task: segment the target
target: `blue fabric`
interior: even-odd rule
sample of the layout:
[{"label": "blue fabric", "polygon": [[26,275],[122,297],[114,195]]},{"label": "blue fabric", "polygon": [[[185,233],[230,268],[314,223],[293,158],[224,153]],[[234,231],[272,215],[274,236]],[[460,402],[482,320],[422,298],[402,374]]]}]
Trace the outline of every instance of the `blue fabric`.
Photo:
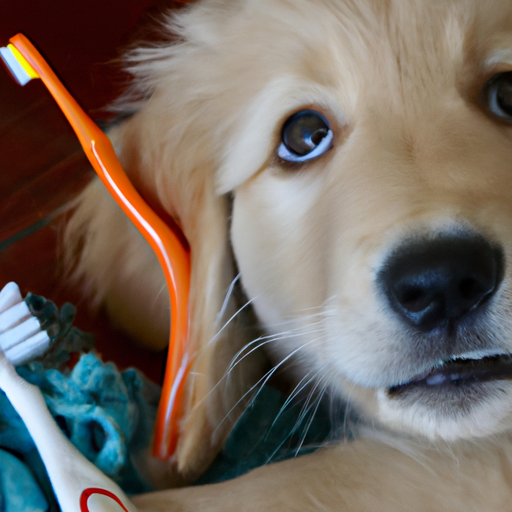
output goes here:
[{"label": "blue fabric", "polygon": [[13,455],[3,450],[0,450],[0,511],[35,512],[47,512],[49,505],[34,476],[30,470],[23,462]]},{"label": "blue fabric", "polygon": [[151,486],[144,480],[143,475],[136,475],[131,459],[140,450],[148,447],[150,442],[150,434],[155,417],[160,393],[160,388],[149,381],[138,371],[131,369],[121,372],[111,363],[104,364],[94,353],[83,355],[71,373],[66,374],[54,369],[45,370],[40,363],[33,363],[30,368],[22,367],[18,371],[25,379],[41,388],[50,411],[64,432],[74,445],[93,463],[122,487],[128,481],[133,488],[129,492],[141,492],[151,490]]}]

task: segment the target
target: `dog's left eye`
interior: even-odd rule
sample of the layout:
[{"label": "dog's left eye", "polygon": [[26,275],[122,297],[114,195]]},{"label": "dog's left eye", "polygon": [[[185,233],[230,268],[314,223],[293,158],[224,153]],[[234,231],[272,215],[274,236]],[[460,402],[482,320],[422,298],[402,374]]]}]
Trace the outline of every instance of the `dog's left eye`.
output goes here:
[{"label": "dog's left eye", "polygon": [[285,123],[282,130],[281,137],[282,141],[278,149],[278,156],[285,161],[299,163],[316,158],[332,147],[333,134],[327,121],[322,115],[315,111],[311,110],[304,110],[296,113],[289,118]]},{"label": "dog's left eye", "polygon": [[508,120],[512,120],[512,72],[506,72],[497,75],[491,79],[487,86],[486,90],[489,108],[493,114]]}]

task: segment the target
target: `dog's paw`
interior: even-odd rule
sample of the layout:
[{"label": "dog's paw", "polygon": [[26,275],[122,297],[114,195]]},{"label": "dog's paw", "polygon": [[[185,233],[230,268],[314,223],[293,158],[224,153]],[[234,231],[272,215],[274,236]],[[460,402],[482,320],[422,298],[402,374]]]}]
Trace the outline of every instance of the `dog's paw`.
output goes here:
[{"label": "dog's paw", "polygon": [[19,365],[29,361],[43,354],[50,347],[50,340],[46,332],[42,330],[38,319],[33,316],[21,295],[19,288],[15,283],[11,282],[6,285],[0,292],[0,349],[8,360],[14,365]]}]

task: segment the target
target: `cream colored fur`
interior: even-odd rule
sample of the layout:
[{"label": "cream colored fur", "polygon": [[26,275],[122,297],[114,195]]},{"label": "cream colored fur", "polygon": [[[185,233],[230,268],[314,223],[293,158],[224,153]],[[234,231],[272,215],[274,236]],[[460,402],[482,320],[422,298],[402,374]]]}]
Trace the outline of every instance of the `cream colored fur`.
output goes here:
[{"label": "cream colored fur", "polygon": [[[224,377],[235,354],[254,338],[235,320],[223,327],[238,307],[232,299],[219,317],[228,288],[239,270],[241,282],[263,329],[270,335],[267,345],[277,362],[293,356],[298,377],[312,376],[335,398],[347,400],[377,429],[390,430],[392,442],[380,438],[324,449],[310,456],[262,468],[227,484],[136,498],[140,510],[369,510],[488,510],[511,509],[511,473],[512,382],[491,382],[492,396],[461,411],[442,404],[436,409],[391,400],[384,389],[421,371],[415,352],[406,341],[410,333],[382,306],[374,284],[376,272],[395,243],[414,233],[443,232],[470,226],[504,246],[506,273],[485,325],[500,349],[512,352],[511,280],[512,228],[512,125],[489,114],[482,91],[494,73],[512,70],[512,3],[501,0],[202,0],[164,21],[164,30],[178,34],[180,43],[140,49],[129,56],[137,85],[134,96],[148,98],[135,104],[136,114],[110,133],[123,165],[136,184],[178,220],[192,247],[191,345],[199,360],[187,385],[187,407],[175,464],[189,479],[201,472],[219,449],[244,404],[239,400],[254,383],[259,371],[258,359],[246,358]],[[104,303],[116,322],[154,349],[166,346],[167,303],[163,279],[155,257],[99,184],[94,182],[85,192],[66,235],[70,251],[83,246],[76,271],[97,303]],[[300,167],[285,165],[276,157],[282,123],[301,108],[315,108],[327,118],[334,132],[334,147],[323,156]]]}]

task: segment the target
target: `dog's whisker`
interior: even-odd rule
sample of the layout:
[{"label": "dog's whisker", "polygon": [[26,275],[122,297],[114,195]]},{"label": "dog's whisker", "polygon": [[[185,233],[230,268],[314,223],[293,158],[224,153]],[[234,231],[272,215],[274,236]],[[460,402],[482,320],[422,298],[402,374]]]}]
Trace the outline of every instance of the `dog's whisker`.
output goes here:
[{"label": "dog's whisker", "polygon": [[278,369],[296,354],[317,340],[311,340],[294,350],[268,371],[247,391],[242,395],[225,415],[224,417],[215,428],[214,433],[246,397],[253,392],[253,390],[259,386],[259,390],[251,399],[247,405],[248,408],[257,397],[265,385]]},{"label": "dog's whisker", "polygon": [[[262,341],[259,339],[245,346],[233,359],[225,373],[225,377],[230,375],[235,368],[237,366],[246,358],[259,349],[264,346],[276,340],[268,339],[259,343],[244,354],[243,353],[246,349],[253,345],[257,341]],[[240,359],[236,360],[237,356]]]},{"label": "dog's whisker", "polygon": [[254,297],[250,299],[244,304],[227,320],[219,331],[208,341],[207,345],[209,345],[215,342],[216,340],[231,323],[238,315],[254,301]]},{"label": "dog's whisker", "polygon": [[155,295],[153,299],[153,304],[151,305],[155,306],[162,295],[162,294],[167,293],[167,286],[164,284],[163,284]]},{"label": "dog's whisker", "polygon": [[[228,368],[222,377],[209,391],[200,403],[207,399],[223,382],[225,378],[229,379],[233,370],[243,359],[263,346],[269,343],[283,339],[290,338],[306,334],[303,330],[295,333],[289,332],[283,332],[259,337],[244,346],[233,358]],[[265,378],[266,373],[262,378],[251,387],[247,392],[232,408],[226,415],[227,416],[232,412],[245,397],[248,394]],[[246,350],[250,347],[258,343],[259,341],[260,343],[237,361],[236,359]],[[314,334],[321,331],[321,328],[307,333],[308,334]],[[287,358],[287,360],[294,354],[304,346],[303,345]],[[310,342],[317,342],[320,338],[316,338]],[[284,363],[286,361],[282,361],[280,364]]]},{"label": "dog's whisker", "polygon": [[280,417],[287,407],[300,393],[303,390],[316,378],[319,372],[317,371],[314,375],[310,377],[312,371],[310,371],[301,379],[292,392],[287,398],[279,411],[270,427],[269,431],[274,427]]},{"label": "dog's whisker", "polygon": [[298,455],[305,441],[308,432],[320,405],[324,395],[328,387],[325,383],[318,395],[316,400],[316,404],[304,429],[303,433],[302,438],[296,450],[295,455],[296,456]]},{"label": "dog's whisker", "polygon": [[[300,424],[302,420],[297,420],[293,427],[291,428],[290,432],[281,442],[267,459],[265,463],[266,464],[270,463],[274,457],[293,434]],[[328,387],[326,383],[322,389],[321,394],[318,399],[317,404],[306,427],[305,431],[304,436],[298,449],[299,452],[305,439],[305,435],[306,435],[315,416],[321,401],[322,395]],[[284,408],[291,400],[293,393],[292,393],[285,403],[276,417],[269,430],[267,436],[277,420],[277,419],[284,409]],[[313,380],[315,379],[320,372],[320,370],[314,374],[302,388],[307,385]],[[297,386],[301,385],[299,383]],[[297,456],[297,453],[294,455]]]},{"label": "dog's whisker", "polygon": [[272,324],[268,328],[273,331],[277,331],[281,330],[285,327],[292,325],[296,326],[291,330],[301,330],[306,328],[312,325],[319,324],[323,320],[324,316],[324,312],[316,312],[318,313],[307,315],[297,316],[293,318]]},{"label": "dog's whisker", "polygon": [[224,331],[239,314],[246,308],[251,304],[254,299],[250,299],[235,312],[224,324],[217,332],[206,344],[202,349],[196,356],[195,361],[195,365],[199,361],[211,344],[215,343],[220,336]]},{"label": "dog's whisker", "polygon": [[[302,330],[305,328],[304,323],[308,326],[313,324],[307,324],[315,319],[319,324],[325,317],[334,316],[338,313],[335,307],[328,305],[335,300],[335,296],[328,298],[321,306],[314,306],[298,310],[293,317],[283,321],[274,323],[268,326],[269,329],[274,330],[280,330],[280,328],[290,325],[295,325],[298,323],[302,324],[294,329]],[[314,311],[314,313],[307,313],[310,311]]]},{"label": "dog's whisker", "polygon": [[242,274],[238,273],[234,279],[232,281],[227,291],[222,305],[217,317],[218,320],[220,320],[224,317],[229,301],[233,294],[234,289]]},{"label": "dog's whisker", "polygon": [[265,373],[249,390],[245,392],[242,396],[231,408],[225,415],[224,417],[215,428],[214,433],[218,429],[229,416],[236,408],[253,390],[259,386],[262,381],[263,381],[258,391],[256,394],[247,405],[249,408],[261,390],[266,383],[275,372],[279,366],[274,367]]},{"label": "dog's whisker", "polygon": [[[272,342],[277,341],[286,337],[284,333],[282,338],[280,333],[279,335],[273,335],[261,336],[250,342],[245,345],[241,348],[233,358],[224,375],[223,378],[227,377],[237,365],[241,363],[243,359],[244,359],[255,351],[259,349],[263,346]],[[248,350],[250,347],[253,347],[250,351],[244,354],[244,351]],[[254,347],[253,346],[256,344],[258,344]]]},{"label": "dog's whisker", "polygon": [[[221,379],[212,387],[204,399],[208,397],[223,383],[224,379],[229,378],[235,366],[236,366],[246,357],[266,344],[287,337],[286,333],[280,333],[276,335],[270,335],[258,337],[258,338],[245,345],[234,357],[228,368]],[[241,358],[240,360],[236,361],[234,360],[238,357],[247,349],[260,341],[265,340],[261,343],[260,343]],[[289,335],[292,336],[297,336],[295,335]],[[254,384],[257,385],[258,383]]]},{"label": "dog's whisker", "polygon": [[[224,374],[215,385],[211,388],[207,394],[202,400],[206,400],[211,394],[217,390],[217,389],[223,382],[226,378],[229,379],[232,371],[234,367],[232,361],[228,367]],[[253,345],[259,341],[260,341],[260,337],[256,339],[246,345],[238,352],[236,358],[240,354],[249,346]],[[254,348],[254,351],[258,349],[265,343],[262,343]],[[198,357],[195,362],[197,362]],[[237,365],[240,361],[236,363]],[[191,373],[192,375],[192,370]],[[229,380],[228,383],[229,385]]]},{"label": "dog's whisker", "polygon": [[[302,333],[293,334],[283,333],[279,333],[278,335],[274,335],[264,336],[260,337],[246,345],[236,354],[227,370],[226,375],[228,374],[240,363],[248,356],[252,353],[257,350],[261,347],[270,343],[284,339],[289,339],[301,335]],[[255,342],[264,340],[264,341],[246,353],[238,360],[236,359],[247,349],[255,343]],[[313,331],[307,334],[314,334],[319,331]]]},{"label": "dog's whisker", "polygon": [[260,341],[270,342],[285,339],[291,339],[296,337],[319,333],[320,329],[308,331],[301,329],[296,329],[294,330],[286,331],[275,333],[270,334],[262,335],[248,343],[241,348],[233,358],[230,367],[235,365],[236,359],[247,349],[251,346]]},{"label": "dog's whisker", "polygon": [[288,440],[289,436],[287,437],[285,437],[278,445],[275,449],[270,455],[265,462],[264,465],[266,465],[272,462],[272,460],[283,446],[286,442]]},{"label": "dog's whisker", "polygon": [[[241,356],[244,352],[246,350],[250,347],[259,342],[267,338],[269,338],[265,336],[261,336],[244,345],[237,353],[236,353],[226,371],[225,376],[226,376],[237,363],[237,358]],[[258,347],[262,346],[262,344],[261,343]]]},{"label": "dog's whisker", "polygon": [[323,328],[318,328],[312,329],[312,325],[310,330],[306,329],[302,327],[299,327],[295,329],[280,332],[272,334],[268,334],[262,337],[268,338],[283,339],[293,338],[306,335],[313,334],[323,331]]},{"label": "dog's whisker", "polygon": [[[230,381],[233,370],[249,356],[253,353],[260,349],[264,346],[276,340],[267,340],[260,343],[255,346],[236,361],[233,358],[232,362],[226,371],[223,377],[219,383],[225,378],[229,379],[228,380],[228,386]],[[251,344],[246,345],[239,354],[249,346],[247,345],[252,345],[255,343],[251,341]],[[259,339],[254,341],[260,341]]]},{"label": "dog's whisker", "polygon": [[318,379],[313,387],[310,391],[302,407],[293,429],[296,429],[302,422],[308,413],[310,404],[314,397],[315,397],[316,391],[320,385],[323,379]]},{"label": "dog's whisker", "polygon": [[[279,368],[290,359],[298,352],[304,348],[308,343],[296,349],[265,373],[258,381],[249,391],[251,391],[259,385],[259,388],[256,394],[252,397],[250,401],[247,405],[247,407],[251,406],[256,399],[259,394],[268,381]],[[241,398],[243,399],[247,394],[247,393]]]}]

